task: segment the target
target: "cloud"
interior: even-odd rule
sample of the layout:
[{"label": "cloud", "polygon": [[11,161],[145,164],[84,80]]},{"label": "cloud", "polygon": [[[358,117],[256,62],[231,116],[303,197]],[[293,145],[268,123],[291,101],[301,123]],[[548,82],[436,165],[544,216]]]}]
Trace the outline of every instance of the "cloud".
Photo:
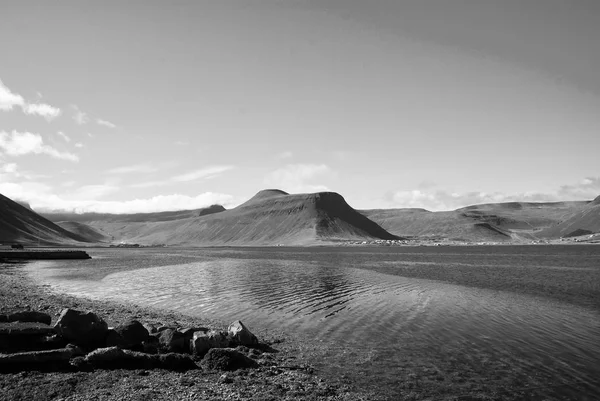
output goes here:
[{"label": "cloud", "polygon": [[83,125],[88,123],[89,122],[89,118],[87,114],[80,110],[77,105],[73,104],[71,106],[74,112],[73,116],[73,120],[79,125]]},{"label": "cloud", "polygon": [[79,143],[75,143],[74,146],[77,148],[83,148],[84,146],[82,143],[78,142]]},{"label": "cloud", "polygon": [[158,168],[147,163],[142,163],[144,164],[139,164],[124,166],[119,167],[108,170],[108,173],[115,174],[139,173],[149,173],[158,171]]},{"label": "cloud", "polygon": [[[327,186],[322,184],[323,180],[335,178],[336,174],[330,167],[324,164],[290,164],[268,174],[263,181],[265,185],[274,188],[283,189],[292,192],[317,192],[330,190]],[[322,181],[316,184],[316,180]]]},{"label": "cloud", "polygon": [[26,104],[22,106],[24,113],[28,115],[38,115],[43,117],[47,120],[50,121],[57,117],[61,115],[61,109],[57,108],[44,103],[37,104]]},{"label": "cloud", "polygon": [[112,129],[116,128],[117,126],[109,121],[101,119],[97,119],[96,122],[99,125],[105,126]]},{"label": "cloud", "polygon": [[234,168],[234,166],[228,165],[224,165],[220,166],[218,165],[216,166],[211,166],[198,170],[193,171],[188,173],[172,177],[172,181],[180,182],[184,182],[193,181],[201,179],[208,179],[213,178],[225,172]]},{"label": "cloud", "polygon": [[113,185],[88,185],[68,194],[59,195],[53,192],[55,188],[36,182],[23,182],[15,183],[0,181],[0,192],[9,198],[27,201],[35,211],[40,212],[56,211],[82,213],[90,212],[101,213],[144,213],[165,211],[197,209],[216,204],[220,204],[226,207],[231,207],[235,205],[235,198],[227,194],[208,192],[193,196],[177,194],[161,195],[143,199],[137,199],[126,201],[110,201],[93,199],[93,197],[104,196],[117,190]]},{"label": "cloud", "polygon": [[54,148],[43,143],[42,137],[38,134],[27,132],[18,132],[14,130],[10,133],[0,130],[0,151],[9,156],[20,156],[30,154],[45,154],[54,158],[76,162],[79,160],[78,156],[68,152],[61,152]]},{"label": "cloud", "polygon": [[542,193],[538,192],[510,193],[474,191],[459,193],[442,189],[438,190],[430,190],[422,188],[413,190],[403,190],[388,193],[384,198],[385,207],[416,208],[423,208],[434,211],[447,210],[453,210],[471,205],[490,203],[513,202],[546,202],[591,200],[600,195],[600,177],[588,177],[575,184],[565,185],[560,186],[555,192]]},{"label": "cloud", "polygon": [[71,140],[64,132],[60,131],[58,131],[57,134],[59,136],[65,141],[68,142],[72,141]]},{"label": "cloud", "polygon": [[14,93],[0,81],[0,110],[7,111],[11,111],[15,105],[22,108],[23,112],[28,115],[38,115],[43,117],[50,121],[61,114],[61,110],[45,103],[27,103],[21,95]]},{"label": "cloud", "polygon": [[24,106],[25,102],[22,96],[11,92],[11,90],[3,84],[0,79],[0,110],[7,111],[12,110],[14,106]]}]

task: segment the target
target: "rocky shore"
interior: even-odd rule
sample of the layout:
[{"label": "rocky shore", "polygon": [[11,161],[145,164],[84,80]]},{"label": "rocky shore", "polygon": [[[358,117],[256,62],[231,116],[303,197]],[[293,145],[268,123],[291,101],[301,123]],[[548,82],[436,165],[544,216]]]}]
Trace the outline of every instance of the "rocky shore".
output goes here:
[{"label": "rocky shore", "polygon": [[352,400],[375,399],[373,395],[365,394],[347,384],[335,381],[312,368],[292,338],[281,333],[258,332],[257,337],[239,320],[226,327],[223,323],[129,305],[95,301],[53,293],[33,283],[21,270],[20,264],[0,264],[0,400],[191,400],[200,399],[223,400]]}]

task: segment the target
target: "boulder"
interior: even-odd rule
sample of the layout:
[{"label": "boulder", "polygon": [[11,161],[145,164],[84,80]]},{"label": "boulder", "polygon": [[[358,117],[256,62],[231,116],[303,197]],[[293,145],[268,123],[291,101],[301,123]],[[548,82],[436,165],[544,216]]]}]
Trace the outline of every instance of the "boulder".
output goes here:
[{"label": "boulder", "polygon": [[181,328],[177,330],[182,334],[183,334],[184,340],[184,348],[185,352],[189,352],[191,353],[193,352],[192,347],[192,342],[193,336],[195,332],[207,332],[210,330],[207,328],[200,327],[198,328]]},{"label": "boulder", "polygon": [[156,334],[159,342],[159,348],[164,351],[171,352],[182,352],[187,351],[185,340],[185,336],[174,328],[168,328],[161,331]]},{"label": "boulder", "polygon": [[125,352],[121,349],[115,346],[111,347],[99,348],[89,353],[85,357],[85,361],[94,365],[99,365],[104,364],[125,358]]},{"label": "boulder", "polygon": [[15,312],[7,315],[7,322],[37,322],[49,325],[51,324],[51,316],[46,313],[34,311],[18,311],[20,312]]},{"label": "boulder", "polygon": [[113,328],[109,328],[106,335],[105,340],[105,346],[108,347],[118,347],[123,348],[125,343],[123,339],[119,333]]},{"label": "boulder", "polygon": [[0,336],[44,336],[51,335],[55,333],[53,327],[42,323],[28,322],[23,323],[21,322],[11,322],[9,323],[0,323]]},{"label": "boulder", "polygon": [[135,320],[131,320],[127,322],[116,327],[114,330],[120,335],[122,342],[121,346],[125,348],[133,348],[141,345],[143,341],[147,340],[149,336],[149,332],[139,321]]},{"label": "boulder", "polygon": [[61,349],[51,350],[34,351],[5,354],[0,354],[0,365],[4,364],[23,363],[40,363],[60,361],[68,361],[73,354],[73,350],[68,348]]},{"label": "boulder", "polygon": [[191,344],[192,353],[196,355],[202,356],[206,354],[210,349],[215,348],[224,348],[230,346],[230,341],[226,334],[222,332],[213,331],[205,332],[201,331],[194,333]]},{"label": "boulder", "polygon": [[181,370],[197,369],[198,367],[189,355],[176,354],[172,353],[160,355],[150,355],[145,353],[128,350],[123,350],[117,347],[109,347],[96,350],[88,354],[83,360],[77,363],[83,367],[91,366],[96,368],[117,369],[147,369],[160,368],[172,370]]},{"label": "boulder", "polygon": [[258,344],[258,339],[242,322],[238,320],[229,325],[228,329],[228,333],[230,337],[237,345],[252,346]]},{"label": "boulder", "polygon": [[54,327],[58,333],[68,341],[81,346],[93,346],[103,344],[108,331],[108,326],[106,322],[95,314],[91,312],[82,312],[74,309],[66,308],[61,313]]},{"label": "boulder", "polygon": [[246,368],[255,368],[259,366],[255,361],[247,357],[243,354],[231,348],[211,348],[201,361],[201,365],[204,369],[211,370],[216,370],[231,371]]},{"label": "boulder", "polygon": [[157,329],[155,325],[147,323],[144,323],[143,326],[145,327],[149,334],[152,334],[157,332]]},{"label": "boulder", "polygon": [[69,360],[72,355],[72,350],[68,349],[58,349],[56,350],[33,351],[5,354],[0,354],[0,371],[40,370],[56,370],[65,369],[69,364]]}]

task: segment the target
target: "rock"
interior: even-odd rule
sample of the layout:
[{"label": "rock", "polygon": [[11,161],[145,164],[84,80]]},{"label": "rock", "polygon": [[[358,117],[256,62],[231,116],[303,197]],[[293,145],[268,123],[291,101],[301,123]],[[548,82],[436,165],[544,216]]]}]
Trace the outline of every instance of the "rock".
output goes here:
[{"label": "rock", "polygon": [[223,348],[229,346],[230,342],[226,334],[222,332],[218,332],[214,331],[205,332],[201,331],[202,332],[195,332],[192,339],[191,345],[192,353],[196,355],[202,356],[206,354],[210,349],[215,348]]},{"label": "rock", "polygon": [[187,351],[186,347],[185,338],[183,334],[176,330],[172,328],[168,328],[159,332],[157,336],[159,343],[159,349],[169,352],[182,352]]},{"label": "rock", "polygon": [[207,332],[210,330],[207,328],[200,327],[198,328],[182,328],[178,329],[178,333],[179,331],[184,337],[184,348],[185,352],[193,353],[192,344],[193,336],[195,332]]},{"label": "rock", "polygon": [[146,341],[142,342],[142,348],[143,352],[151,354],[155,354],[159,352],[160,346],[159,339],[155,336],[151,335]]},{"label": "rock", "polygon": [[23,352],[7,354],[0,354],[0,370],[4,371],[23,370],[46,370],[50,368],[60,369],[68,366],[68,362],[72,355],[72,351],[69,349],[60,349],[56,350],[50,350]]},{"label": "rock", "polygon": [[201,362],[201,366],[205,369],[210,370],[216,370],[231,371],[246,368],[255,368],[259,366],[255,361],[249,358],[232,348],[211,348],[204,357]]},{"label": "rock", "polygon": [[157,332],[157,328],[153,325],[148,323],[144,323],[143,325],[146,330],[147,330],[149,334],[153,334]]},{"label": "rock", "polygon": [[123,350],[116,347],[109,347],[96,350],[88,354],[84,359],[85,362],[94,367],[99,368],[114,369],[118,368],[135,369],[150,369],[159,368],[182,371],[184,370],[197,369],[198,367],[190,357],[186,355],[172,353],[160,355],[151,355],[140,352],[128,350]]},{"label": "rock", "polygon": [[77,345],[84,346],[92,346],[104,344],[105,338],[108,331],[108,326],[106,322],[95,314],[91,312],[82,312],[74,309],[66,308],[61,313],[54,327],[59,334],[69,341]]},{"label": "rock", "polygon": [[106,335],[105,340],[105,346],[108,347],[118,347],[123,348],[124,342],[124,341],[120,334],[113,328],[109,328]]},{"label": "rock", "polygon": [[85,356],[85,361],[95,366],[100,365],[105,365],[111,362],[124,359],[125,358],[125,354],[123,350],[115,346],[112,347],[100,348],[93,351],[89,353]]},{"label": "rock", "polygon": [[43,323],[47,325],[51,325],[51,316],[46,313],[34,311],[18,311],[20,312],[15,312],[7,315],[7,322],[36,322]]},{"label": "rock", "polygon": [[142,342],[148,339],[149,335],[148,331],[138,320],[132,320],[118,326],[114,329],[120,336],[122,341],[121,346],[125,348],[133,348],[137,346],[141,346]]},{"label": "rock", "polygon": [[256,336],[248,330],[248,329],[242,322],[238,320],[229,325],[228,329],[228,333],[235,343],[239,345],[249,346],[258,345],[258,340]]},{"label": "rock", "polygon": [[161,368],[169,370],[180,371],[190,370],[194,369],[198,369],[198,367],[192,358],[188,355],[173,353],[168,353],[166,354],[158,355],[159,364]]},{"label": "rock", "polygon": [[25,335],[40,336],[45,336],[54,334],[54,329],[50,326],[42,323],[28,322],[12,322],[8,323],[0,323],[0,336],[21,336]]}]

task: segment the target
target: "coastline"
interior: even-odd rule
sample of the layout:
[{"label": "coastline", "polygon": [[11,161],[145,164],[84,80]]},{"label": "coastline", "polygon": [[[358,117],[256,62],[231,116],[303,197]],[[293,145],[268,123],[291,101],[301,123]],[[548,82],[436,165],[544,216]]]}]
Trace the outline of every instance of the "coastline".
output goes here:
[{"label": "coastline", "polygon": [[[184,400],[204,399],[219,400],[279,400],[283,399],[304,400],[345,400],[386,399],[373,394],[367,395],[353,388],[347,383],[341,383],[316,371],[308,364],[306,356],[300,348],[308,348],[292,337],[283,333],[268,332],[252,327],[252,322],[246,322],[258,336],[261,342],[271,346],[276,352],[270,354],[272,364],[255,369],[230,372],[195,370],[177,372],[159,369],[153,370],[97,370],[90,372],[36,372],[0,373],[0,400],[88,400],[132,400],[155,399]],[[229,323],[192,317],[173,312],[152,309],[131,304],[92,300],[52,292],[43,285],[38,285],[22,270],[23,264],[0,264],[0,313],[18,310],[37,310],[51,314],[53,324],[63,307],[92,311],[105,319],[111,327],[132,319],[155,324],[176,324],[190,327],[201,326],[222,330]]]}]

